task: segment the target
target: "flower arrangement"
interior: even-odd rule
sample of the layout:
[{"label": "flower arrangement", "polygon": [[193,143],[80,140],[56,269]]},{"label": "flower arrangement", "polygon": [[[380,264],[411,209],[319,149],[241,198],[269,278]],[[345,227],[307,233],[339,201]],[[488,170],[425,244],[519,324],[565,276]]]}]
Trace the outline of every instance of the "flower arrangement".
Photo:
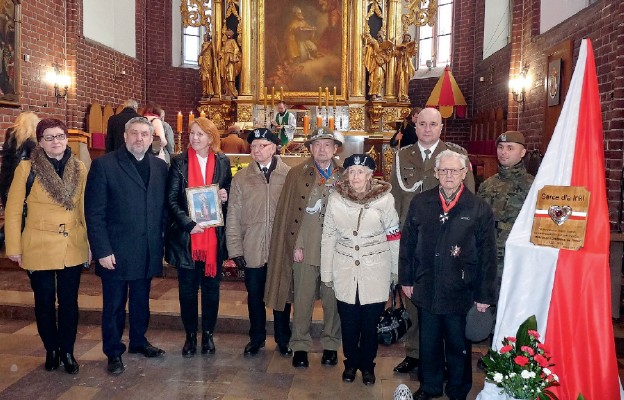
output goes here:
[{"label": "flower arrangement", "polygon": [[535,400],[557,400],[557,398],[548,388],[559,384],[557,376],[548,368],[554,365],[550,360],[550,356],[546,351],[544,346],[539,340],[539,335],[535,316],[531,316],[519,327],[516,337],[505,337],[502,342],[503,346],[497,351],[490,349],[487,355],[482,359],[486,366],[486,379],[504,390],[500,393],[505,393],[513,398]]}]

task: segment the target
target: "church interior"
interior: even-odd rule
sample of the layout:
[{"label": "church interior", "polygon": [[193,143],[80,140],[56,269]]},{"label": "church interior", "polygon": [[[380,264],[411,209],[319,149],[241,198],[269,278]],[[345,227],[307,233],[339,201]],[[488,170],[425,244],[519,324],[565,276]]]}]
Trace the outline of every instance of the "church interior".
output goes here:
[{"label": "church interior", "polygon": [[[624,376],[624,319],[620,318],[624,237],[622,230],[624,179],[624,2],[611,0],[135,0],[0,0],[0,31],[3,54],[0,72],[0,131],[10,128],[20,112],[33,111],[41,118],[59,118],[70,128],[70,147],[87,164],[104,154],[107,118],[119,112],[127,99],[135,99],[141,107],[154,102],[165,110],[165,119],[174,129],[176,153],[187,149],[189,122],[202,115],[212,120],[223,133],[234,123],[244,131],[271,124],[281,100],[298,119],[294,140],[280,150],[287,163],[294,166],[309,155],[303,143],[317,127],[330,127],[345,138],[340,159],[355,153],[367,153],[377,161],[376,175],[388,180],[394,156],[389,140],[413,107],[438,107],[443,117],[442,139],[466,148],[478,184],[497,172],[496,137],[507,130],[518,130],[526,135],[526,169],[536,174],[562,110],[583,38],[592,39],[602,113],[607,196],[611,234],[611,277],[612,315],[620,376]],[[165,358],[154,361],[128,357],[129,373],[117,378],[106,375],[99,327],[102,298],[98,279],[92,271],[84,271],[79,297],[81,311],[76,356],[84,367],[78,376],[46,372],[41,366],[45,353],[35,327],[32,293],[25,273],[1,253],[0,271],[0,398],[104,399],[111,398],[314,399],[330,398],[391,399],[395,388],[403,382],[412,390],[419,389],[416,375],[392,374],[392,367],[404,357],[402,343],[380,348],[377,363],[378,385],[343,384],[337,370],[320,366],[321,309],[317,303],[314,313],[316,363],[307,371],[295,370],[273,350],[272,340],[260,356],[248,361],[242,353],[247,331],[245,286],[232,268],[222,286],[215,356],[185,360],[179,353],[184,333],[180,322],[175,268],[166,267],[163,276],[154,280],[151,296],[151,338],[168,352]],[[483,385],[484,375],[475,364],[488,347],[486,342],[473,346],[473,388],[468,398],[474,399]],[[250,161],[249,154],[229,154],[235,172]]]}]

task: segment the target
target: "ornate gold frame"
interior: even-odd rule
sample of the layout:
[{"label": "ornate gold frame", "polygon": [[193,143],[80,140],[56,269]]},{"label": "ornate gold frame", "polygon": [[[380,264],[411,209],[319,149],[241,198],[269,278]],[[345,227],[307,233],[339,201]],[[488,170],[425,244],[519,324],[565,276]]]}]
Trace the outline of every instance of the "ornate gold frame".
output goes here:
[{"label": "ornate gold frame", "polygon": [[[9,93],[4,93],[0,95],[0,105],[15,107],[20,107],[21,79],[21,4],[21,0],[2,0],[0,10],[1,12],[0,17],[7,23],[12,22],[14,25],[13,33],[14,37],[12,43],[6,41],[4,35],[8,32],[2,32],[2,38],[6,46],[10,44],[13,46],[13,55],[12,59],[13,67],[13,91]],[[14,6],[14,15],[6,14],[6,4],[11,2]],[[11,51],[7,48],[0,49],[0,55],[4,58],[4,51]]]},{"label": "ornate gold frame", "polygon": [[[263,89],[265,85],[265,56],[264,52],[265,46],[265,31],[261,27],[265,27],[265,0],[258,0],[258,16],[257,20],[258,42],[258,46],[257,50],[258,54],[258,71],[256,91],[256,98],[260,100],[264,99]],[[345,101],[347,92],[348,54],[347,55],[348,43],[348,26],[347,21],[349,17],[348,10],[348,0],[342,0],[342,36],[343,36],[341,53],[341,83],[336,98],[340,101]],[[317,90],[309,92],[285,92],[284,95],[290,98],[294,98],[310,99],[316,101],[319,95]]]}]

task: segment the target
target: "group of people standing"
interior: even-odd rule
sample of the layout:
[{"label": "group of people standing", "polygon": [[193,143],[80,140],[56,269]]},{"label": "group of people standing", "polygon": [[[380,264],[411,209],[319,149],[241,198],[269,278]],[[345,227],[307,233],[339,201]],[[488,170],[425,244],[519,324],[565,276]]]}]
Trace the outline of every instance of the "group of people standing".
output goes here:
[{"label": "group of people standing", "polygon": [[[397,152],[389,183],[374,178],[375,161],[365,154],[350,155],[340,166],[334,156],[342,144],[340,137],[327,128],[317,128],[305,143],[312,156],[291,169],[275,153],[283,138],[265,128],[256,128],[247,136],[253,162],[232,177],[229,159],[221,152],[219,131],[213,122],[201,116],[190,124],[189,149],[171,159],[169,166],[150,152],[155,130],[152,121],[136,115],[125,122],[122,147],[94,160],[89,173],[67,148],[67,128],[60,120],[44,119],[36,125],[33,149],[28,160],[19,163],[11,183],[6,206],[6,254],[28,271],[35,297],[37,326],[47,352],[45,366],[49,371],[63,365],[70,374],[80,370],[73,354],[78,318],[77,296],[81,270],[94,258],[103,289],[102,336],[109,374],[118,375],[126,369],[121,357],[127,348],[122,339],[129,301],[129,352],[160,358],[165,352],[147,341],[151,279],[162,272],[162,258],[178,269],[180,310],[186,336],[181,352],[184,357],[194,357],[198,346],[198,292],[201,287],[201,354],[215,353],[215,335],[223,261],[230,257],[245,274],[250,325],[249,340],[242,353],[253,357],[266,345],[266,306],[274,311],[274,336],[278,352],[298,368],[307,368],[312,341],[310,331],[315,300],[321,299],[323,308],[322,365],[336,366],[341,342],[344,355],[343,381],[352,382],[360,369],[364,384],[375,384],[376,326],[393,283],[402,285],[413,324],[406,343],[407,357],[394,370],[403,373],[419,367],[420,388],[415,397],[424,400],[442,395],[445,369],[449,371],[445,392],[452,399],[465,399],[471,387],[471,344],[465,337],[466,314],[473,305],[482,313],[497,301],[497,281],[500,277],[505,238],[532,182],[522,165],[524,138],[520,132],[508,132],[498,137],[499,174],[484,183],[479,197],[475,193],[474,177],[464,149],[440,140],[442,121],[438,110],[427,108],[410,116],[417,140]],[[225,226],[201,227],[189,213],[186,189],[217,184]]]}]

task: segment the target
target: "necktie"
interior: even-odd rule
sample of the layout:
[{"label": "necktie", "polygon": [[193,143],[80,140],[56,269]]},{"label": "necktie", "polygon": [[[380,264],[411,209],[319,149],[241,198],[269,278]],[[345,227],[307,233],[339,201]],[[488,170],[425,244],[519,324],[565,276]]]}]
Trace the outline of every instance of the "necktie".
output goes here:
[{"label": "necktie", "polygon": [[425,156],[425,161],[429,160],[431,155],[431,150],[427,149],[424,150]]},{"label": "necktie", "polygon": [[264,175],[267,180],[268,183],[268,168],[266,167],[262,167],[261,169]]}]

